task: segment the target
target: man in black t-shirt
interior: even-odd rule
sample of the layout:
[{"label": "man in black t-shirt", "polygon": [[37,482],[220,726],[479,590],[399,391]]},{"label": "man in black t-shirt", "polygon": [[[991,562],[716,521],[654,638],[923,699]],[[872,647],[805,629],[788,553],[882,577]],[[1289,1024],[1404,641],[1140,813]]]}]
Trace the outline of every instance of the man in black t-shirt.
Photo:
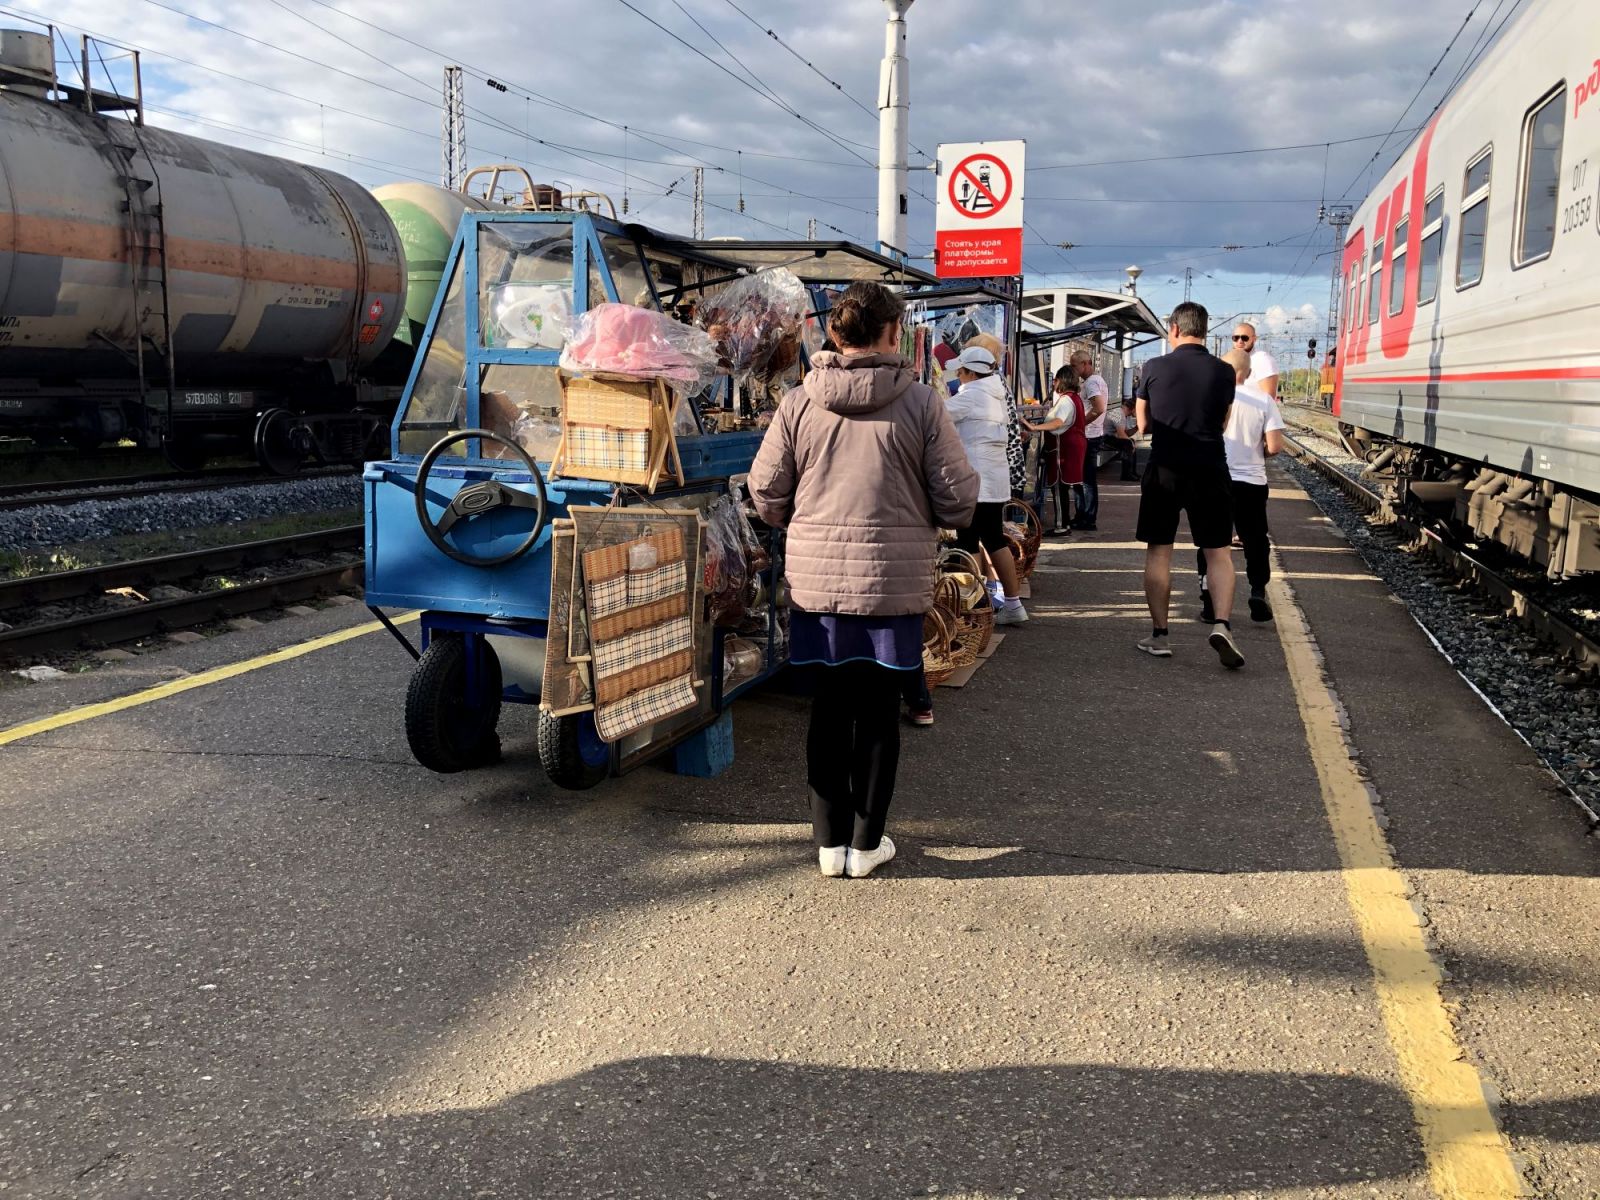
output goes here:
[{"label": "man in black t-shirt", "polygon": [[1144,583],[1153,625],[1152,635],[1138,642],[1139,650],[1158,657],[1171,657],[1167,625],[1171,586],[1171,557],[1181,514],[1187,515],[1194,542],[1204,553],[1215,618],[1208,640],[1225,667],[1237,670],[1245,661],[1233,640],[1229,621],[1234,588],[1234,570],[1231,555],[1232,519],[1230,478],[1223,438],[1235,387],[1234,369],[1205,350],[1208,311],[1198,303],[1184,302],[1175,308],[1169,320],[1170,353],[1145,362],[1138,388],[1136,410],[1139,433],[1151,435],[1151,449],[1143,478],[1136,537],[1147,544]]}]

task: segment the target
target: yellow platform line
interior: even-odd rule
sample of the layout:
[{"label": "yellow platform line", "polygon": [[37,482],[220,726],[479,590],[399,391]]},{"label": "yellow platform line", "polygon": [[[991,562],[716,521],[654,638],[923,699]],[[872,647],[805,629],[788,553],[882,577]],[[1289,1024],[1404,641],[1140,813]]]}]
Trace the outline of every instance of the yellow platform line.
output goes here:
[{"label": "yellow platform line", "polygon": [[[154,702],[240,676],[267,667],[292,660],[382,629],[381,622],[372,621],[246,660],[213,668],[123,696],[73,709],[25,723],[0,731],[0,747],[27,738]],[[421,614],[414,612],[393,619],[397,625],[416,621]]]},{"label": "yellow platform line", "polygon": [[1523,1194],[1520,1175],[1488,1103],[1480,1077],[1460,1045],[1443,1001],[1441,972],[1428,950],[1406,880],[1398,869],[1375,813],[1370,786],[1355,766],[1338,699],[1327,681],[1319,648],[1277,562],[1270,589],[1276,624],[1340,860],[1347,896],[1373,972],[1381,1014],[1413,1111],[1435,1192],[1443,1200],[1508,1200]]}]

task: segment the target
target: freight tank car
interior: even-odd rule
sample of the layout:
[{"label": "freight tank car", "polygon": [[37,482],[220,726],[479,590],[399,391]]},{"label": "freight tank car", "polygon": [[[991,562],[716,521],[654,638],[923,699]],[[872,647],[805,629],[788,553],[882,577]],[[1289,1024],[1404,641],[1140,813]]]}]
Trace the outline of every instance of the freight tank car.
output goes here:
[{"label": "freight tank car", "polygon": [[222,445],[252,444],[268,464],[287,471],[306,458],[359,460],[371,434],[386,422],[404,379],[374,379],[371,369],[404,317],[406,265],[396,228],[374,196],[348,178],[306,165],[149,127],[136,99],[68,86],[54,74],[51,36],[7,30],[0,34],[0,432],[63,436],[84,446],[129,435],[187,465]]},{"label": "freight tank car", "polygon": [[1412,498],[1544,566],[1552,577],[1600,572],[1600,292],[1600,8],[1591,0],[1544,0],[1525,11],[1465,79],[1356,212],[1344,251],[1342,323],[1335,410],[1355,441],[1393,466]]}]

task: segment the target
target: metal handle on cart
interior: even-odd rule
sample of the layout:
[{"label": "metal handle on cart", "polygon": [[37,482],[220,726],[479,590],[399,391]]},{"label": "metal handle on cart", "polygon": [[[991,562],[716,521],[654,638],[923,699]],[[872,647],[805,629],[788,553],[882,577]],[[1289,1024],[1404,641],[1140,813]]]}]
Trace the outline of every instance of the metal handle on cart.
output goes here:
[{"label": "metal handle on cart", "polygon": [[[520,557],[533,547],[543,530],[547,519],[547,499],[545,483],[537,465],[521,445],[503,436],[484,429],[468,429],[449,434],[431,447],[422,460],[416,478],[415,505],[420,524],[433,545],[451,559],[466,565],[488,567],[501,565]],[[428,514],[426,484],[432,469],[445,450],[457,443],[476,437],[499,444],[513,451],[535,483],[536,496],[490,480],[468,485],[458,491],[436,524]],[[465,553],[446,541],[445,536],[460,520],[503,507],[535,509],[536,517],[532,530],[520,544],[508,553],[493,557],[479,557]]]}]

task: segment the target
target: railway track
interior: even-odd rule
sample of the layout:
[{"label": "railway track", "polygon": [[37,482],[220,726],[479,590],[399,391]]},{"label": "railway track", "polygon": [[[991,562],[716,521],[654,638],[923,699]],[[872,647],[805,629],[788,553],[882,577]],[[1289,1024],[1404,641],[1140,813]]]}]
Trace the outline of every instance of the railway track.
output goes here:
[{"label": "railway track", "polygon": [[1585,673],[1600,671],[1600,641],[1549,609],[1538,597],[1470,552],[1454,544],[1446,532],[1427,519],[1401,510],[1394,502],[1316,450],[1312,441],[1327,441],[1327,435],[1312,427],[1290,421],[1294,457],[1326,478],[1357,508],[1404,540],[1406,550],[1429,557],[1498,604],[1515,619],[1572,660]]},{"label": "railway track", "polygon": [[[360,550],[364,530],[359,524],[316,532],[0,582],[0,613],[24,614],[22,623],[0,630],[0,661],[13,662],[35,656],[101,647],[291,604],[362,584],[364,569],[362,562],[345,562],[192,593],[168,599],[145,599],[141,593],[157,586],[232,571],[255,569],[281,562]],[[89,602],[116,593],[133,603],[41,621],[28,621],[24,615],[44,607]]]},{"label": "railway track", "polygon": [[264,483],[274,484],[303,479],[354,474],[357,469],[348,465],[311,469],[287,476],[268,473],[252,467],[217,469],[201,477],[137,476],[0,485],[0,512],[41,504],[69,504],[87,500],[115,500],[173,492],[185,493]]}]

